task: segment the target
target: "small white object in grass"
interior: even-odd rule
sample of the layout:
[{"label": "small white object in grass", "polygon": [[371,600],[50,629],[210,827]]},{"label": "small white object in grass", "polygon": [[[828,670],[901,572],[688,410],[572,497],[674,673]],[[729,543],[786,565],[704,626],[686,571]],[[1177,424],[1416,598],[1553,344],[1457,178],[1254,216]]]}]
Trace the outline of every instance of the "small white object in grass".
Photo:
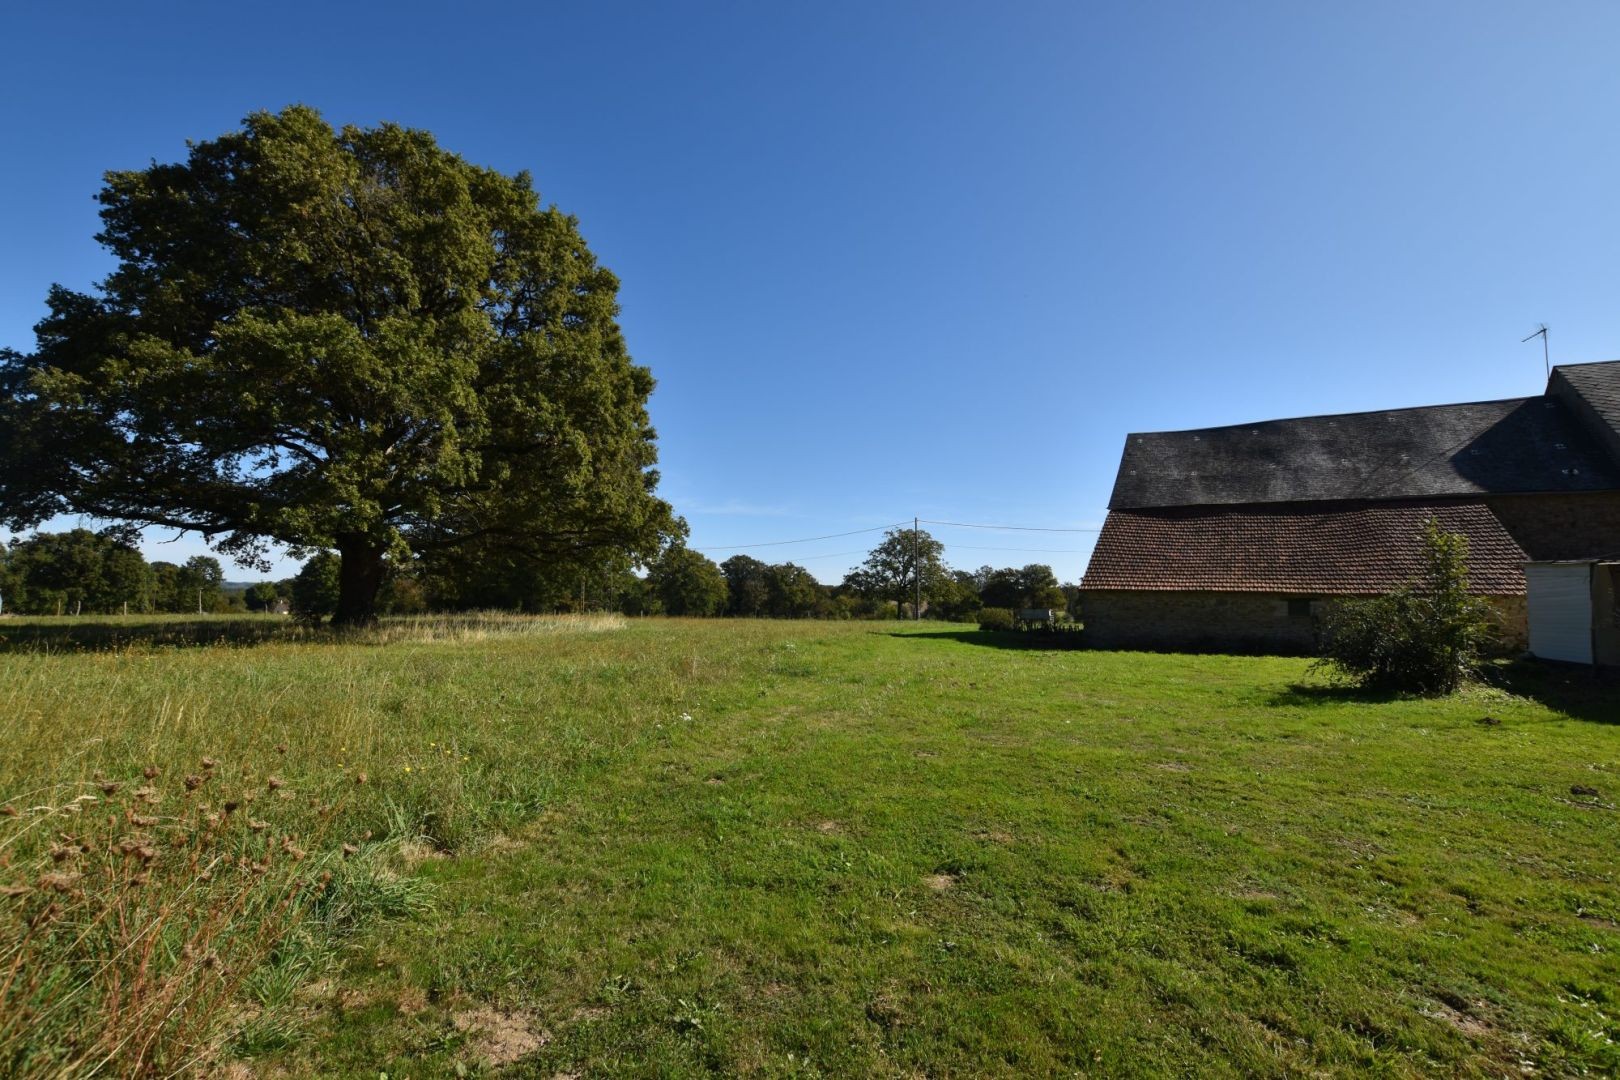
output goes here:
[{"label": "small white object in grass", "polygon": [[691,714],[683,712],[680,717],[681,720],[685,722],[689,722],[693,720]]}]

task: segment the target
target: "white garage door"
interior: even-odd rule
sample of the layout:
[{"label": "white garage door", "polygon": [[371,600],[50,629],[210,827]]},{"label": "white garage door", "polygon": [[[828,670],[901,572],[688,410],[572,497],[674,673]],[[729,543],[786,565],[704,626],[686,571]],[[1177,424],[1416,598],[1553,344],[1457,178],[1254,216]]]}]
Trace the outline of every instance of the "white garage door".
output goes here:
[{"label": "white garage door", "polygon": [[1592,664],[1591,564],[1533,564],[1526,567],[1530,651],[1536,656],[1544,659]]}]

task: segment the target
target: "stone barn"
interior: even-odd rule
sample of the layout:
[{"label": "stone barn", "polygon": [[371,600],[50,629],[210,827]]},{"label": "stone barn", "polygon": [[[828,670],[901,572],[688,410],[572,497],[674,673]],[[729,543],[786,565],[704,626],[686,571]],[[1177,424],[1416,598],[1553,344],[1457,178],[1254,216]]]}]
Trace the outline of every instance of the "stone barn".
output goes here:
[{"label": "stone barn", "polygon": [[1337,598],[1381,594],[1411,578],[1420,566],[1420,533],[1429,518],[1470,538],[1471,587],[1494,604],[1509,644],[1528,643],[1525,564],[1577,560],[1610,562],[1620,557],[1620,361],[1555,367],[1544,395],[1526,398],[1268,421],[1200,430],[1129,434],[1103,528],[1081,585],[1081,604],[1087,639],[1098,647],[1306,652],[1314,649],[1322,607]]}]

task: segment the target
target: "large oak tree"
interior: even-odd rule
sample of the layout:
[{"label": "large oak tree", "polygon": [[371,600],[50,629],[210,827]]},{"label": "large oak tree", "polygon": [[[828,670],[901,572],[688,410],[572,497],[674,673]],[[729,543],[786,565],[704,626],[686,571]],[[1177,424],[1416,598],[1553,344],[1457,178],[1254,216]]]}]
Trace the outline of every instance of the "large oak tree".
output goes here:
[{"label": "large oak tree", "polygon": [[574,218],[541,205],[528,177],[480,168],[441,148],[429,133],[392,125],[335,130],[309,107],[249,116],[242,130],[190,146],[186,161],[106,175],[99,238],[118,262],[93,296],[53,287],[32,355],[0,351],[0,520],[21,529],[65,510],[118,521],[200,531],[241,561],[262,561],[271,540],[303,550],[334,549],[341,557],[340,623],[372,618],[386,557],[464,547],[567,562],[604,547],[644,559],[684,528],[656,496],[654,432],[644,407],[654,380],[630,359],[617,322],[617,281],[588,251]]},{"label": "large oak tree", "polygon": [[920,529],[890,529],[879,545],[870,552],[864,563],[846,574],[844,586],[860,596],[897,601],[901,605],[913,603],[919,590],[925,602],[933,600],[942,587],[952,584],[948,570],[943,561],[944,544]]}]

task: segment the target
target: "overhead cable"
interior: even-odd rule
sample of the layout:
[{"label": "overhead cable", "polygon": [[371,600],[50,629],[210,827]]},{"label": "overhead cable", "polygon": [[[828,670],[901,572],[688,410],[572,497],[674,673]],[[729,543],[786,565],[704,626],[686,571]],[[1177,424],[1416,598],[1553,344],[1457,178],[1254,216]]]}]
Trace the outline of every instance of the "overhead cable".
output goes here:
[{"label": "overhead cable", "polygon": [[731,545],[712,545],[694,548],[691,550],[704,551],[727,551],[805,543],[828,539],[883,531],[901,527],[906,523],[900,522],[893,524],[807,538]]},{"label": "overhead cable", "polygon": [[920,519],[922,523],[947,526],[1006,531],[1027,531],[1061,533],[1086,533],[1099,532],[1101,527],[1065,528],[1059,528],[982,524],[941,521],[929,519]]},{"label": "overhead cable", "polygon": [[951,550],[996,551],[1042,553],[1065,553],[1078,554],[1085,553],[1084,549],[1044,549],[1013,547],[979,546],[953,544],[946,542],[945,546]]}]

